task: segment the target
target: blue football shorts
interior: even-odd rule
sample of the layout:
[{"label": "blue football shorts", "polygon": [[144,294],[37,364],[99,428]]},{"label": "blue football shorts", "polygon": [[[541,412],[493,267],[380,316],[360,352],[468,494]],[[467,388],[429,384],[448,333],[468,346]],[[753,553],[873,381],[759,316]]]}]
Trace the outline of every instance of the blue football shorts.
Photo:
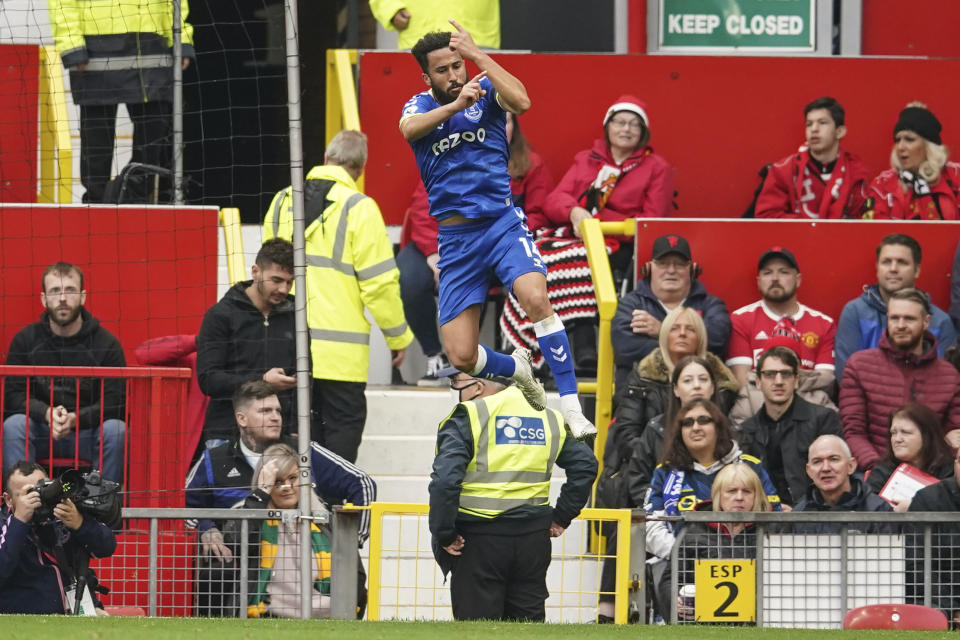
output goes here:
[{"label": "blue football shorts", "polygon": [[438,240],[440,261],[438,316],[441,325],[451,321],[470,306],[483,303],[487,298],[493,276],[511,290],[516,278],[526,273],[537,272],[546,275],[546,268],[534,242],[534,237],[526,225],[525,216],[521,209],[516,208],[496,219],[439,227]]}]

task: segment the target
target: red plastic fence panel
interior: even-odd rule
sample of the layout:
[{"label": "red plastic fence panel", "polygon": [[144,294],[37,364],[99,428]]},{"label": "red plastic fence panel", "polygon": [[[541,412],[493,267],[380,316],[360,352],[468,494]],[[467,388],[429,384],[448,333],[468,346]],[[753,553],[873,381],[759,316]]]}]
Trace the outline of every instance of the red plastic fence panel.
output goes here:
[{"label": "red plastic fence panel", "polygon": [[[675,168],[679,217],[740,217],[759,183],[758,169],[793,153],[804,140],[803,107],[815,98],[830,94],[845,106],[848,132],[843,146],[861,156],[872,178],[889,165],[893,126],[900,110],[911,100],[924,100],[943,122],[946,146],[957,149],[960,121],[953,117],[953,105],[960,102],[960,86],[943,80],[955,76],[957,61],[895,58],[810,58],[641,55],[534,54],[494,54],[526,86],[533,106],[520,120],[527,139],[541,155],[557,181],[572,164],[574,154],[591,146],[594,140],[603,136],[602,122],[605,111],[621,93],[633,93],[648,103],[652,147]],[[377,200],[388,224],[399,224],[419,178],[411,149],[397,129],[402,107],[409,97],[426,89],[418,66],[410,53],[367,51],[360,56],[359,102],[361,125],[369,137],[369,159],[366,169],[366,192]],[[909,83],[890,80],[909,77]]]},{"label": "red plastic fence panel", "polygon": [[[118,546],[114,554],[109,558],[92,560],[91,567],[96,571],[99,582],[111,590],[110,594],[100,597],[106,606],[138,607],[148,612],[149,562],[150,557],[149,534],[147,530],[128,530],[117,534]],[[192,533],[165,529],[158,532],[157,557],[157,616],[192,616],[193,606],[193,594],[196,590],[193,566],[196,549],[195,537]],[[144,525],[148,526],[147,522],[138,522]]]},{"label": "red plastic fence panel", "polygon": [[205,311],[216,301],[217,273],[217,208],[208,207],[110,206],[0,204],[0,270],[5,275],[0,281],[0,350],[4,361],[12,337],[26,325],[36,321],[43,310],[40,299],[42,271],[57,260],[73,263],[84,271],[87,293],[85,306],[123,345],[127,363],[136,363],[135,348],[150,337],[197,333]]},{"label": "red plastic fence panel", "polygon": [[19,44],[1,44],[0,49],[0,129],[0,202],[34,202],[37,198],[37,164],[39,101],[39,49],[37,45]]},{"label": "red plastic fence panel", "polygon": [[778,244],[795,253],[803,278],[797,297],[803,304],[828,314],[837,320],[845,303],[861,294],[863,286],[876,283],[875,248],[883,237],[891,233],[905,233],[917,239],[923,248],[922,269],[916,285],[929,293],[934,304],[946,311],[949,306],[949,291],[953,257],[960,237],[960,222],[827,221],[813,222],[798,221],[694,219],[647,219],[639,221],[636,244],[638,267],[649,259],[653,240],[659,236],[674,233],[682,235],[689,241],[693,259],[704,269],[700,279],[710,293],[723,299],[731,312],[760,298],[756,283],[758,257],[766,250]]}]

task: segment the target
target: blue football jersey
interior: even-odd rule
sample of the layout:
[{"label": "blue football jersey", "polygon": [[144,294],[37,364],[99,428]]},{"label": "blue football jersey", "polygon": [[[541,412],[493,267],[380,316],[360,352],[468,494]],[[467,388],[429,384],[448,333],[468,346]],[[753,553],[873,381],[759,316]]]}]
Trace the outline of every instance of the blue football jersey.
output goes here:
[{"label": "blue football jersey", "polygon": [[[506,119],[505,112],[496,99],[496,92],[488,78],[482,78],[480,84],[487,93],[471,107],[457,113],[428,134],[411,143],[422,179],[428,193],[431,215],[440,220],[457,213],[471,219],[494,218],[506,214],[514,215],[507,164],[509,155],[505,125]],[[441,106],[429,90],[414,96],[404,105],[400,121],[412,115],[425,113]]]}]

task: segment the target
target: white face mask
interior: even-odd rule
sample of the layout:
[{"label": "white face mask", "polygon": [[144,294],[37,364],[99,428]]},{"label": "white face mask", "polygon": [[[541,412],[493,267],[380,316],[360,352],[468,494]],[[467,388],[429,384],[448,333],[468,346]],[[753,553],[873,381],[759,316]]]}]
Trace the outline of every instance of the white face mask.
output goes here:
[{"label": "white face mask", "polygon": [[455,404],[460,402],[460,390],[451,388],[449,390],[452,399]]}]

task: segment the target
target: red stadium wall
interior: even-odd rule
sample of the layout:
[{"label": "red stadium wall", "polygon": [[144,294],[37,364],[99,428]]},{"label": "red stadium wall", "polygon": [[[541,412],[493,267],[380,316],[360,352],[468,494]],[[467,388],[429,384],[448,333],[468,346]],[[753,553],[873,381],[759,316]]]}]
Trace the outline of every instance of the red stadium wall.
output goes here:
[{"label": "red stadium wall", "polygon": [[933,57],[960,57],[960,41],[956,34],[956,27],[960,20],[960,4],[954,0],[925,0],[921,2],[905,2],[901,0],[864,0],[862,12],[862,54],[869,55],[928,56]]},{"label": "red stadium wall", "polygon": [[0,127],[0,202],[35,202],[37,193],[37,172],[39,64],[38,48],[34,45],[6,45],[0,45]]},{"label": "red stadium wall", "polygon": [[41,274],[46,266],[60,260],[77,264],[85,273],[86,307],[122,342],[128,363],[136,363],[133,350],[146,339],[166,335],[198,332],[204,311],[216,301],[217,271],[217,208],[183,208],[116,206],[7,205],[0,205],[0,296],[0,350],[4,359],[12,336],[28,323],[36,321],[43,309],[39,298]]},{"label": "red stadium wall", "polygon": [[[500,54],[496,57],[525,83],[534,106],[520,121],[527,137],[544,158],[557,181],[568,168],[575,153],[590,146],[601,135],[604,110],[622,93],[635,93],[649,104],[653,147],[675,168],[680,217],[738,217],[748,204],[758,183],[757,172],[766,162],[776,161],[795,150],[804,140],[802,109],[811,99],[832,94],[845,105],[849,132],[844,146],[862,157],[872,176],[888,167],[893,125],[900,110],[909,100],[923,99],[944,123],[944,142],[953,149],[960,140],[960,121],[952,117],[952,105],[960,101],[960,87],[943,80],[956,74],[956,61],[940,60],[842,58],[746,58],[627,55]],[[369,138],[370,156],[366,172],[366,191],[378,201],[388,224],[400,224],[418,175],[411,150],[396,127],[405,100],[424,88],[416,62],[408,53],[363,52],[360,59],[360,121]]]},{"label": "red stadium wall", "polygon": [[760,298],[756,284],[757,259],[767,249],[777,244],[789,248],[797,258],[804,279],[797,295],[801,302],[838,319],[843,305],[861,294],[863,285],[876,283],[875,248],[884,236],[891,233],[906,233],[918,240],[923,248],[922,269],[916,285],[928,292],[935,304],[945,311],[949,308],[949,291],[953,257],[960,237],[960,222],[902,222],[739,220],[650,219],[641,221],[636,244],[640,262],[649,260],[653,240],[661,235],[676,233],[688,238],[694,260],[704,269],[700,279],[710,293],[723,299],[731,312]]}]

